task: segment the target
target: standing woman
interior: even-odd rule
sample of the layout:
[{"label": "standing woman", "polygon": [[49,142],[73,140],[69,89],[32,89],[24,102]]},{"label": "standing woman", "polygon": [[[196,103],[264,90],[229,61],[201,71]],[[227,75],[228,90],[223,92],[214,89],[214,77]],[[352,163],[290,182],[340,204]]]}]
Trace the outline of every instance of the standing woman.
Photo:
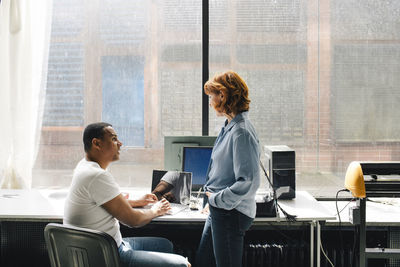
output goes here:
[{"label": "standing woman", "polygon": [[204,90],[210,98],[210,106],[215,109],[217,116],[226,116],[226,121],[215,142],[207,175],[207,181],[204,188],[208,197],[209,215],[205,224],[196,257],[196,267],[202,267],[216,266],[221,267],[242,266],[243,242],[245,233],[251,225],[256,213],[255,195],[260,183],[259,170],[259,141],[254,128],[248,118],[250,100],[248,96],[248,87],[242,78],[236,73],[231,71],[213,76],[215,77],[205,83]]}]

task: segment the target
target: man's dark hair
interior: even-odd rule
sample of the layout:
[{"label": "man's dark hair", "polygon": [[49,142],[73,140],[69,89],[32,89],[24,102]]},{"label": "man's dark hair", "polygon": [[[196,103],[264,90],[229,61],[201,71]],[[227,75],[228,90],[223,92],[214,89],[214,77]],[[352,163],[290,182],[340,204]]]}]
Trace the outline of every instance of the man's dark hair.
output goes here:
[{"label": "man's dark hair", "polygon": [[87,152],[91,149],[92,145],[92,141],[94,137],[95,138],[102,139],[104,135],[104,128],[111,126],[113,126],[111,124],[103,122],[96,122],[98,123],[94,123],[87,125],[84,131],[83,136],[84,149],[86,153]]}]

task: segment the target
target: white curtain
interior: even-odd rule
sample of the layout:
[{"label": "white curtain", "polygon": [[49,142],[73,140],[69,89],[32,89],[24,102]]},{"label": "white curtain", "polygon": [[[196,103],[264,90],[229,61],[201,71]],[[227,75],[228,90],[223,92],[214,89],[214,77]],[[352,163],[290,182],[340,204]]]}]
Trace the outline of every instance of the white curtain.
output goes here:
[{"label": "white curtain", "polygon": [[52,0],[33,1],[29,0],[1,0],[0,9],[0,188],[30,188],[32,181],[32,170],[35,160],[39,141],[44,102],[46,76],[50,33]]}]

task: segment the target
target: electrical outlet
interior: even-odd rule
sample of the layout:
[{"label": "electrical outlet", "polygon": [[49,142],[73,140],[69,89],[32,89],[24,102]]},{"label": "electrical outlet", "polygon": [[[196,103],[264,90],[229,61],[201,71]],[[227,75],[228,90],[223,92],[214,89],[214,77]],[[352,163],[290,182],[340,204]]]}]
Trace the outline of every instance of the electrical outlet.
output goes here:
[{"label": "electrical outlet", "polygon": [[356,224],[356,225],[360,224],[360,207],[358,206],[353,206],[349,208],[349,220],[352,224]]}]

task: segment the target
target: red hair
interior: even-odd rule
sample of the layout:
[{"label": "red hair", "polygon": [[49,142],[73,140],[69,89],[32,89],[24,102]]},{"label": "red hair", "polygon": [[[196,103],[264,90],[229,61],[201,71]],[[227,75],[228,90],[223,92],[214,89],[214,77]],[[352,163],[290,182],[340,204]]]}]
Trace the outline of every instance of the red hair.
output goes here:
[{"label": "red hair", "polygon": [[228,114],[232,113],[237,114],[241,112],[248,111],[249,109],[250,100],[248,94],[249,89],[244,81],[236,72],[232,71],[228,71],[223,73],[217,74],[211,79],[206,82],[204,86],[204,90],[205,94],[209,95],[213,93],[218,95],[222,93],[224,97],[219,104],[215,109],[220,112]]}]

